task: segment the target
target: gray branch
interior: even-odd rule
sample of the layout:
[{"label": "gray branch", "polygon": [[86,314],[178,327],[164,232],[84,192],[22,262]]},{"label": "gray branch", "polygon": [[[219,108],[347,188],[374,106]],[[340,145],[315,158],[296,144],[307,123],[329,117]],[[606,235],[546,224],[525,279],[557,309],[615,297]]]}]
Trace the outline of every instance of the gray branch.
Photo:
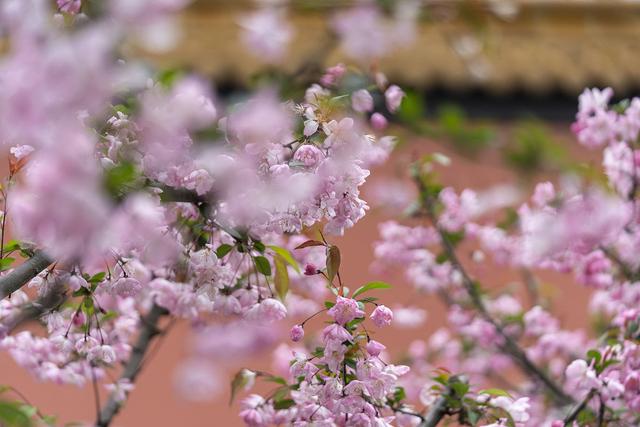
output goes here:
[{"label": "gray branch", "polygon": [[448,396],[444,395],[439,398],[436,401],[431,407],[429,411],[425,416],[423,421],[419,425],[418,427],[436,427],[438,424],[447,413],[447,397]]},{"label": "gray branch", "polygon": [[503,342],[501,347],[520,367],[525,373],[546,387],[558,404],[562,405],[575,404],[574,399],[565,393],[561,387],[540,368],[532,362],[514,339],[505,332],[501,324],[494,319],[488,311],[481,296],[478,288],[458,258],[454,247],[444,231],[438,224],[438,220],[435,210],[435,200],[429,194],[420,177],[415,176],[418,185],[422,204],[428,217],[436,229],[441,239],[442,246],[452,266],[461,274],[463,285],[474,307],[481,317],[493,326]]},{"label": "gray branch", "polygon": [[4,333],[8,334],[26,322],[38,319],[43,315],[53,310],[65,301],[67,296],[64,284],[57,280],[51,284],[45,293],[35,300],[26,304],[16,313],[7,318],[3,319],[2,324],[2,328]]},{"label": "gray branch", "polygon": [[0,278],[0,301],[19,289],[35,277],[54,261],[42,251],[36,251],[32,257],[9,273],[1,277]]},{"label": "gray branch", "polygon": [[[137,341],[133,348],[129,359],[126,363],[122,374],[119,380],[127,380],[133,383],[140,372],[142,367],[144,358],[154,337],[160,333],[158,326],[159,321],[162,316],[168,313],[164,308],[154,304],[150,311],[140,320],[140,333]],[[95,424],[96,427],[105,427],[109,426],[113,419],[118,413],[122,407],[121,403],[115,400],[113,393],[107,402],[103,407]]]}]

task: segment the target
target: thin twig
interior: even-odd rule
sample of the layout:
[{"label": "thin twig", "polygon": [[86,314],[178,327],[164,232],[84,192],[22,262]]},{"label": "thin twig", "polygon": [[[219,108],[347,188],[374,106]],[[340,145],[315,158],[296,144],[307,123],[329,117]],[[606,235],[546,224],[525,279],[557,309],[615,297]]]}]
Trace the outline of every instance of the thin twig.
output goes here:
[{"label": "thin twig", "polygon": [[[160,333],[158,326],[160,318],[168,313],[166,309],[154,304],[150,311],[140,320],[140,333],[137,341],[133,348],[129,359],[126,363],[122,374],[119,381],[125,380],[133,383],[140,372],[145,355],[154,337]],[[96,427],[108,427],[121,408],[121,403],[117,400],[114,391],[101,411],[96,422]]]},{"label": "thin twig", "polygon": [[591,389],[585,398],[571,410],[571,411],[565,418],[563,422],[565,427],[570,425],[578,416],[585,408],[589,402],[594,396],[596,392],[596,389]]}]

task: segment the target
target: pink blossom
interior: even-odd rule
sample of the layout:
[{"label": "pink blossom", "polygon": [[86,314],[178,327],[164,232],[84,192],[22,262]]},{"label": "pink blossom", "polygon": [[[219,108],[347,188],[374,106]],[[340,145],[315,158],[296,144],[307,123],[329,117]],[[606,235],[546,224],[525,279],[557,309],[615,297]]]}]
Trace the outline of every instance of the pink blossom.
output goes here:
[{"label": "pink blossom", "polygon": [[393,318],[393,313],[390,309],[383,305],[378,305],[373,312],[370,317],[376,326],[379,327],[389,326]]},{"label": "pink blossom", "polygon": [[351,96],[352,104],[352,108],[356,111],[361,113],[368,112],[372,110],[374,106],[372,97],[370,93],[365,89],[361,89],[354,92]]},{"label": "pink blossom", "polygon": [[304,274],[304,275],[309,276],[317,275],[318,273],[318,267],[313,264],[309,263],[305,265]]},{"label": "pink blossom", "polygon": [[290,337],[293,342],[299,342],[304,336],[304,329],[302,325],[294,325],[290,331]]},{"label": "pink blossom", "polygon": [[284,305],[278,300],[272,298],[268,298],[256,304],[247,312],[246,317],[251,320],[256,320],[270,323],[284,319],[287,315],[287,311]]},{"label": "pink blossom", "polygon": [[372,356],[375,357],[379,356],[381,352],[385,350],[386,348],[387,347],[377,341],[373,340],[371,340],[367,343],[366,348],[367,352]]},{"label": "pink blossom", "polygon": [[29,145],[17,145],[10,148],[10,153],[14,156],[16,160],[20,160],[26,157],[30,154],[35,150],[35,148]]},{"label": "pink blossom", "polygon": [[365,313],[360,308],[357,301],[353,299],[338,296],[335,305],[328,310],[328,314],[340,325],[344,325],[352,320],[356,318],[363,317]]},{"label": "pink blossom", "polygon": [[[328,68],[323,76],[321,77],[320,82],[326,87],[336,85],[339,81],[345,74],[347,70],[345,64],[340,63],[336,65]],[[324,92],[320,92],[316,91],[316,93],[326,93]]]},{"label": "pink blossom", "polygon": [[127,396],[136,386],[127,379],[119,379],[116,383],[106,384],[105,389],[110,392],[116,402],[121,403],[125,401]]},{"label": "pink blossom", "polygon": [[305,144],[297,149],[294,155],[294,160],[299,162],[303,164],[307,167],[313,167],[317,165],[321,162],[324,157],[322,151],[315,146],[310,144]]},{"label": "pink blossom", "polygon": [[405,95],[401,88],[396,85],[391,85],[386,89],[385,93],[385,97],[386,105],[388,110],[393,113],[397,111],[400,106],[403,99]]},{"label": "pink blossom", "polygon": [[376,112],[377,113],[373,113],[370,119],[371,125],[375,130],[381,131],[383,130],[388,126],[388,122],[384,115],[380,113]]},{"label": "pink blossom", "polygon": [[82,4],[82,0],[57,0],[57,5],[59,10],[66,13],[74,15],[80,12]]}]

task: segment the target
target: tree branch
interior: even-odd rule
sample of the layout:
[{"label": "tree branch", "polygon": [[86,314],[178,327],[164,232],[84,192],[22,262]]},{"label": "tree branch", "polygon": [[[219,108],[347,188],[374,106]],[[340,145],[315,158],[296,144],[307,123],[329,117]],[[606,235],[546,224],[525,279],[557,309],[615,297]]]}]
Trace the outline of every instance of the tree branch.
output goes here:
[{"label": "tree branch", "polygon": [[418,427],[436,427],[438,424],[447,413],[447,401],[449,392],[448,390],[446,394],[437,399],[435,403],[431,407],[429,411],[425,416],[423,421],[419,425]]},{"label": "tree branch", "polygon": [[54,261],[42,251],[36,251],[32,257],[17,267],[12,271],[4,276],[0,277],[0,300],[10,295],[35,277]]},{"label": "tree branch", "polygon": [[571,410],[571,411],[565,418],[563,422],[565,426],[570,426],[572,423],[578,416],[587,406],[589,402],[595,395],[597,389],[591,389],[585,398]]},{"label": "tree branch", "polygon": [[21,310],[3,321],[2,327],[7,335],[24,323],[33,320],[37,319],[44,314],[57,307],[66,299],[65,287],[60,281],[56,280],[45,293],[34,301],[26,304]]},{"label": "tree branch", "polygon": [[516,342],[506,333],[502,327],[489,313],[482,299],[477,287],[458,258],[453,245],[448,238],[445,232],[438,224],[438,220],[435,211],[435,200],[429,194],[420,177],[416,177],[416,181],[419,187],[421,201],[426,213],[440,236],[443,248],[452,266],[461,273],[463,285],[474,307],[483,319],[492,325],[503,341],[502,348],[521,368],[525,373],[545,386],[551,393],[558,404],[565,405],[574,403],[573,399],[563,391],[561,387],[557,384],[542,370],[534,364]]},{"label": "tree branch", "polygon": [[[120,380],[127,380],[133,383],[141,370],[144,357],[154,337],[160,333],[158,326],[160,318],[168,313],[166,309],[154,304],[150,311],[140,320],[140,334],[136,343],[120,377]],[[113,393],[102,409],[96,422],[96,427],[108,427],[121,408],[121,403],[115,399],[115,395]]]}]

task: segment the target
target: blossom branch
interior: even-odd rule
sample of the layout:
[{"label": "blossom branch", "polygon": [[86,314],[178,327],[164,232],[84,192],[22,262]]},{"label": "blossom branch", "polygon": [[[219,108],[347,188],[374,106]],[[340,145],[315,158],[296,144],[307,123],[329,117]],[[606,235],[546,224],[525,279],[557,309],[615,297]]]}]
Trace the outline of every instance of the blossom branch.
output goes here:
[{"label": "blossom branch", "polygon": [[565,418],[563,422],[564,426],[568,426],[572,424],[572,423],[578,416],[586,407],[588,403],[592,400],[596,393],[596,389],[591,389],[585,398],[571,410],[571,411]]},{"label": "blossom branch", "polygon": [[0,300],[3,299],[19,289],[25,284],[35,277],[54,261],[43,251],[36,251],[32,257],[6,275],[0,278]]},{"label": "blossom branch", "polygon": [[434,404],[431,407],[429,411],[425,416],[423,421],[420,423],[418,427],[436,427],[438,424],[444,417],[447,413],[448,406],[447,403],[451,389],[447,389],[446,393],[436,400]]},{"label": "blossom branch", "polygon": [[575,401],[563,391],[561,387],[542,370],[532,362],[516,342],[505,332],[503,328],[489,313],[482,299],[477,287],[458,258],[453,245],[442,228],[438,225],[438,221],[435,209],[435,201],[426,188],[420,177],[415,173],[415,180],[418,184],[421,201],[427,216],[433,224],[441,240],[442,246],[451,264],[461,274],[463,285],[474,307],[483,319],[492,325],[503,341],[502,348],[521,368],[525,373],[545,386],[551,393],[555,401],[561,405],[571,404]]},{"label": "blossom branch", "polygon": [[[154,304],[150,311],[140,321],[140,334],[136,343],[133,348],[129,359],[126,363],[122,374],[120,377],[120,381],[124,380],[133,383],[140,372],[142,367],[142,363],[152,341],[160,332],[158,325],[160,318],[168,313],[164,308]],[[116,397],[114,391],[100,413],[96,422],[96,427],[108,427],[121,408],[121,403]]]},{"label": "blossom branch", "polygon": [[31,320],[38,319],[44,314],[58,307],[66,298],[66,293],[64,285],[60,281],[56,280],[43,295],[34,301],[27,304],[17,313],[2,323],[6,333],[10,333],[22,324]]}]

